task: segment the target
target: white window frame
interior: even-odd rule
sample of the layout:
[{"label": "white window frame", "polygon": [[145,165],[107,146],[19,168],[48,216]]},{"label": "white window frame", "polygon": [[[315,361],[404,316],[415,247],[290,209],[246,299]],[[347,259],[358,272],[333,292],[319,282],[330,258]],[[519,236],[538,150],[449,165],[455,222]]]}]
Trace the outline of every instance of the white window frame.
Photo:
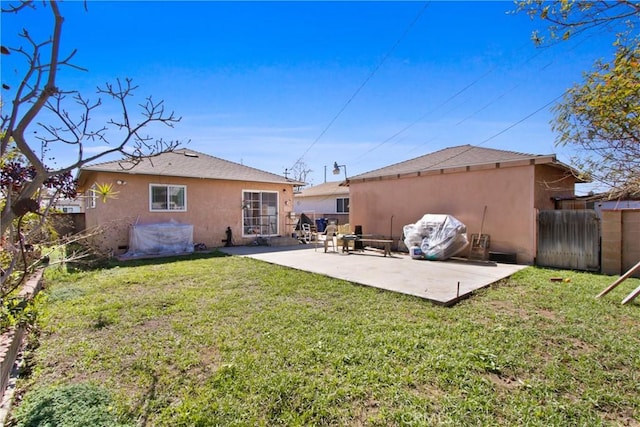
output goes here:
[{"label": "white window frame", "polygon": [[85,207],[88,209],[92,209],[96,208],[97,190],[97,185],[95,182],[89,189],[85,195]]},{"label": "white window frame", "polygon": [[[149,183],[149,212],[187,212],[187,185],[169,184],[165,184]],[[167,189],[167,197],[166,204],[168,208],[164,209],[158,209],[153,207],[153,187],[163,187]],[[184,194],[184,206],[177,208],[171,209],[170,193],[169,188],[179,188],[183,190]]]},{"label": "white window frame", "polygon": [[[242,202],[242,233],[243,237],[263,236],[275,236],[279,234],[279,197],[280,195],[278,191],[269,191],[261,190],[243,189],[241,198]],[[268,211],[273,207],[269,205],[263,206],[262,203],[262,194],[276,194],[275,207],[275,212]],[[260,206],[250,206],[245,197],[246,193],[258,193],[260,196],[257,202]],[[249,224],[247,220],[255,218],[253,215],[247,216],[247,212],[251,211],[251,210],[260,212],[261,218],[259,224]],[[252,227],[255,232],[247,233],[247,227]],[[274,221],[269,224],[269,217],[274,216]],[[261,216],[266,216],[266,223],[264,222],[264,218]],[[274,226],[276,230],[272,230]]]},{"label": "white window frame", "polygon": [[[336,213],[349,213],[349,197],[345,197],[343,198],[336,198]],[[340,201],[342,201],[341,206],[342,204],[342,209],[339,209],[340,205]],[[345,211],[345,200],[347,201],[346,205],[347,207]]]}]

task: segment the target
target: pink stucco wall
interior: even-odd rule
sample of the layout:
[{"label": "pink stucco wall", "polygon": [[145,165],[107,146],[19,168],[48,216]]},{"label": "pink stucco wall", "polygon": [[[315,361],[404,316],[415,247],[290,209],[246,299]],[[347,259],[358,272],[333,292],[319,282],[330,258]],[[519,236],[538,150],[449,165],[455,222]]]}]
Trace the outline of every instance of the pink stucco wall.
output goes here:
[{"label": "pink stucco wall", "polygon": [[[364,234],[393,235],[393,239],[401,239],[403,225],[414,223],[425,214],[451,214],[464,223],[467,227],[468,234],[479,233],[485,205],[487,209],[482,232],[490,235],[490,250],[516,253],[519,263],[533,263],[536,250],[536,221],[537,209],[553,209],[552,196],[573,194],[574,180],[546,165],[528,165],[524,166],[498,168],[494,167],[469,171],[464,168],[437,174],[350,183],[351,210],[351,226],[362,225]],[[554,187],[547,186],[548,182],[554,182]]]},{"label": "pink stucco wall", "polygon": [[534,207],[539,210],[548,210],[555,209],[555,202],[551,199],[554,197],[575,197],[575,178],[564,171],[560,169],[544,165],[538,165],[535,169],[535,180],[534,184],[535,192]]},{"label": "pink stucco wall", "polygon": [[[278,192],[279,235],[287,235],[290,231],[285,220],[293,206],[293,186],[286,184],[263,183],[240,181],[229,181],[125,174],[98,172],[89,172],[83,177],[82,190],[88,188],[95,182],[102,184],[111,183],[118,194],[104,203],[98,199],[95,208],[86,209],[86,227],[90,228],[99,225],[104,227],[105,231],[98,244],[104,249],[111,249],[116,255],[125,251],[117,247],[127,246],[129,226],[136,223],[140,224],[157,223],[173,221],[194,226],[194,243],[203,243],[210,247],[219,247],[225,245],[222,241],[226,236],[225,231],[228,226],[232,228],[234,243],[239,245],[251,242],[256,237],[242,237],[242,192],[245,190]],[[149,187],[151,183],[158,184],[187,185],[187,212],[151,212],[149,208]],[[125,181],[127,184],[117,185],[117,180]]]}]

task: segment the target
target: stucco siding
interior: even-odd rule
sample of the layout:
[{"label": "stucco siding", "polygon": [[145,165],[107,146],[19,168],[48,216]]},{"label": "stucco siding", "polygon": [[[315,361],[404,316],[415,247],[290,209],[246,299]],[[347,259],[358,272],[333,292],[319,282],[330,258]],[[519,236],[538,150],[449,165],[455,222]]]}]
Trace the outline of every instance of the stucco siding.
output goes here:
[{"label": "stucco siding", "polygon": [[461,167],[460,171],[405,178],[357,182],[350,184],[351,210],[350,216],[352,225],[362,225],[364,234],[381,234],[398,239],[402,236],[402,226],[415,222],[427,213],[451,214],[467,225],[468,234],[480,232],[484,207],[487,206],[483,233],[490,234],[491,250],[511,252],[516,252],[519,262],[532,263],[535,255],[535,232],[534,185],[535,171],[533,165],[515,167],[468,171]]},{"label": "stucco siding", "polygon": [[552,199],[556,197],[560,198],[573,197],[575,193],[575,178],[563,171],[547,165],[537,165],[535,168],[535,198],[534,207],[540,210],[548,210],[555,209],[555,204]]},{"label": "stucco siding", "polygon": [[[278,193],[278,234],[287,234],[285,219],[293,204],[293,186],[274,183],[262,183],[242,181],[234,181],[110,173],[99,172],[87,176],[85,187],[89,187],[94,182],[103,183],[111,183],[117,194],[104,203],[98,199],[95,208],[86,209],[87,228],[101,224],[105,229],[102,246],[112,249],[114,253],[123,253],[122,247],[128,245],[128,231],[131,224],[142,224],[168,222],[173,221],[194,226],[194,243],[203,243],[209,247],[222,247],[227,227],[231,227],[235,244],[249,243],[254,237],[242,237],[242,191],[272,191]],[[187,208],[185,212],[151,212],[149,206],[149,186],[151,184],[186,185],[186,200]],[[118,179],[127,183],[118,185]]]},{"label": "stucco siding", "polygon": [[306,213],[304,214],[314,213],[323,214],[336,213],[336,208],[337,204],[335,196],[327,197],[329,196],[320,196],[314,197],[295,198],[295,206],[294,210],[297,214]]},{"label": "stucco siding", "polygon": [[345,192],[338,194],[325,194],[309,196],[299,194],[294,197],[294,210],[297,215],[304,213],[311,218],[327,218],[334,221],[342,225],[349,223],[349,213],[337,213],[338,199],[349,199],[349,193]]}]

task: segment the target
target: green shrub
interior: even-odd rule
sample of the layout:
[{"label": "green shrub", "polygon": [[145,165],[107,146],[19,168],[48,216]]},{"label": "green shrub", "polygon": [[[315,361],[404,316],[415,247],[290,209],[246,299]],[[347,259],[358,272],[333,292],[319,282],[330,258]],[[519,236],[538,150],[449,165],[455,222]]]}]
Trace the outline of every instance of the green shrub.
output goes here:
[{"label": "green shrub", "polygon": [[20,297],[7,297],[0,299],[0,333],[4,333],[12,327],[17,326],[25,326],[29,329],[33,328],[36,322],[39,306],[45,301],[45,297],[41,294],[37,294],[34,298],[27,300]]},{"label": "green shrub", "polygon": [[22,427],[50,427],[119,426],[132,426],[135,425],[119,422],[115,411],[112,406],[112,400],[107,391],[96,386],[88,384],[67,384],[37,390],[27,394],[13,415],[12,425]]}]

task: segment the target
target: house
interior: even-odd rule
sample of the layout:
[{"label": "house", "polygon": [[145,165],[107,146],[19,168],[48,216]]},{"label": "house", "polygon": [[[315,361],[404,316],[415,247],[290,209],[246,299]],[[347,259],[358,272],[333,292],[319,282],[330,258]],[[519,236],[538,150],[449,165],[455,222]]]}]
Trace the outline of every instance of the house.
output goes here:
[{"label": "house", "polygon": [[330,220],[335,220],[337,224],[345,224],[349,223],[349,187],[341,184],[340,180],[335,182],[329,182],[306,188],[294,194],[294,212],[299,215],[303,213],[312,218],[326,218]]},{"label": "house", "polygon": [[554,155],[535,155],[468,145],[463,145],[449,148],[349,178],[350,222],[354,225],[361,225],[363,233],[385,235],[397,240],[401,239],[403,226],[414,223],[427,213],[453,215],[465,224],[469,234],[481,232],[490,236],[490,251],[515,254],[519,263],[533,263],[536,256],[537,214],[539,210],[554,209],[554,198],[573,196],[576,183],[581,182],[572,168],[558,161]]},{"label": "house", "polygon": [[[219,247],[224,245],[230,230],[233,243],[238,245],[258,242],[258,238],[266,238],[289,234],[287,221],[293,209],[293,187],[301,184],[281,176],[191,150],[182,149],[145,159],[136,164],[123,160],[85,166],[80,170],[78,178],[79,190],[84,193],[85,202],[86,228],[102,226],[104,233],[98,246],[117,255],[128,251],[131,227],[145,224],[179,224],[192,226],[193,242],[202,243],[208,247]],[[103,201],[98,189],[111,184],[112,194]]]},{"label": "house", "polygon": [[613,210],[640,209],[640,194],[629,194],[622,197],[611,199],[608,193],[595,194],[591,193],[587,195],[562,198],[555,198],[555,209],[594,209],[600,218],[602,210]]},{"label": "house", "polygon": [[84,206],[82,201],[78,199],[73,200],[71,199],[57,199],[53,204],[53,208],[64,213],[84,213]]}]

